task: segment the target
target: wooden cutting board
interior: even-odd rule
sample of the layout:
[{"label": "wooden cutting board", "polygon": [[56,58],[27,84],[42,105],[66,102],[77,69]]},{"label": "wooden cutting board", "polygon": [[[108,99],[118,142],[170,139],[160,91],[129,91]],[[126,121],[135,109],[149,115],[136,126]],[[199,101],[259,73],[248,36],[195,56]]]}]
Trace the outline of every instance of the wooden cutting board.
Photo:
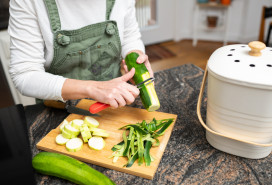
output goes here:
[{"label": "wooden cutting board", "polygon": [[[167,144],[173,128],[177,118],[177,115],[160,112],[149,112],[143,109],[128,107],[128,106],[116,109],[108,108],[104,110],[99,113],[100,117],[95,117],[100,123],[99,127],[108,131],[110,135],[109,137],[105,139],[106,145],[104,149],[100,151],[96,151],[89,148],[86,142],[83,147],[80,151],[76,152],[68,152],[63,144],[63,146],[56,144],[55,140],[56,136],[60,133],[59,128],[60,124],[56,129],[51,130],[48,134],[37,143],[37,148],[46,151],[50,152],[54,152],[63,154],[68,155],[81,161],[105,167],[111,169],[119,171],[138,176],[149,179],[153,179]],[[142,121],[143,120],[150,121],[154,118],[158,119],[157,120],[169,118],[174,118],[174,121],[166,131],[164,135],[158,138],[160,141],[160,145],[157,147],[152,147],[150,151],[151,155],[156,159],[148,167],[143,164],[139,166],[137,160],[130,169],[122,166],[127,163],[127,158],[121,156],[116,163],[112,163],[112,158],[108,158],[113,154],[111,148],[116,144],[122,141],[122,134],[124,130],[119,130],[119,128],[125,125],[130,124],[134,124]],[[88,110],[91,104],[95,103],[95,101],[83,99],[77,105],[77,107]],[[74,119],[84,119],[84,116],[75,114],[71,114],[66,118],[68,122]]]}]

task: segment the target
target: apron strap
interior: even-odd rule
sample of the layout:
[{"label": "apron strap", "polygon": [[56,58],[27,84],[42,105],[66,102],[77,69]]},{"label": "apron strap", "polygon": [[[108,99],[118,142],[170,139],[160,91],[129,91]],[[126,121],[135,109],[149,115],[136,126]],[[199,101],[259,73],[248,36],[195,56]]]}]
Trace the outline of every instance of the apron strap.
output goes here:
[{"label": "apron strap", "polygon": [[111,12],[115,2],[115,0],[106,0],[106,20],[109,20],[110,18]]},{"label": "apron strap", "polygon": [[55,1],[56,0],[44,0],[45,4],[46,5],[49,16],[50,24],[51,24],[51,28],[53,32],[54,33],[61,30],[61,25],[58,9],[57,5]]}]

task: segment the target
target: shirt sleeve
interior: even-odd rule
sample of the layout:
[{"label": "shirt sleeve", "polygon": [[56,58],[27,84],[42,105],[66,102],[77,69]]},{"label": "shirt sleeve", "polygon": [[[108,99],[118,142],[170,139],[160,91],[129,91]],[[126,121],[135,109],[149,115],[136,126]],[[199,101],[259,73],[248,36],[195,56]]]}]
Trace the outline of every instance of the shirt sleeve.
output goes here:
[{"label": "shirt sleeve", "polygon": [[62,88],[65,78],[61,76],[51,74],[46,72],[44,66],[46,61],[45,58],[45,44],[40,30],[38,21],[34,6],[32,0],[10,0],[10,18],[8,31],[10,36],[10,44],[11,58],[9,72],[13,81],[15,86],[21,94],[32,97],[42,99],[62,100],[61,93]]},{"label": "shirt sleeve", "polygon": [[125,58],[125,57],[130,51],[135,50],[139,50],[145,53],[145,48],[143,43],[141,39],[141,35],[138,23],[136,19],[135,0],[131,0],[125,16],[124,27],[124,40],[122,46],[122,57]]}]

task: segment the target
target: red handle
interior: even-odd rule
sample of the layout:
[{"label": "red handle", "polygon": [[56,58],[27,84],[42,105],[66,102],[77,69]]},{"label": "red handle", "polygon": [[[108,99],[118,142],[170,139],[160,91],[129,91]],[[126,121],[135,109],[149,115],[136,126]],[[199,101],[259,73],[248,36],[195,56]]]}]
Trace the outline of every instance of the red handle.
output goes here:
[{"label": "red handle", "polygon": [[92,104],[89,109],[89,111],[93,114],[97,113],[111,106],[108,104],[103,103],[99,102],[95,102],[97,103]]}]

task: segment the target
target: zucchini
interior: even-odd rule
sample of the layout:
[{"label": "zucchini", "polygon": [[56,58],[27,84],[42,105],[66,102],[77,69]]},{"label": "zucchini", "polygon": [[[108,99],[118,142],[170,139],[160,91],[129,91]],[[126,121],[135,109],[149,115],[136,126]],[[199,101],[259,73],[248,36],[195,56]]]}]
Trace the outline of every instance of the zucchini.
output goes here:
[{"label": "zucchini", "polygon": [[[130,70],[134,67],[135,69],[135,74],[133,77],[134,82],[137,84],[138,84],[150,78],[150,75],[144,63],[140,64],[139,65],[136,61],[139,55],[138,53],[132,52],[126,56],[125,61],[129,71]],[[140,89],[140,97],[143,104],[146,110],[147,109],[149,111],[154,111],[160,108],[160,103],[155,90],[154,83],[151,83],[147,85],[142,85]]]},{"label": "zucchini", "polygon": [[92,137],[89,127],[88,128],[87,124],[83,124],[80,128],[80,130],[82,138],[85,143],[89,141],[88,140]]},{"label": "zucchini", "polygon": [[65,125],[70,123],[68,122],[65,118],[60,127],[60,132],[61,134],[63,130]]},{"label": "zucchini", "polygon": [[94,137],[95,136],[106,137],[109,137],[109,133],[105,132],[97,132],[95,131],[92,133]]},{"label": "zucchini", "polygon": [[75,159],[62,154],[55,153],[49,152],[41,152],[35,156],[32,161],[32,165],[34,169],[38,172],[46,175],[50,175],[65,179],[72,182],[77,184],[88,185],[92,184],[101,185],[114,185],[115,183],[106,176],[100,172],[92,168],[86,164]]},{"label": "zucchini", "polygon": [[70,139],[66,138],[61,134],[57,135],[57,136],[55,140],[57,144],[62,145],[66,144]]},{"label": "zucchini", "polygon": [[65,131],[70,134],[76,136],[78,136],[80,132],[80,131],[69,124],[67,124],[64,126],[63,133]]},{"label": "zucchini", "polygon": [[99,122],[94,118],[89,116],[86,116],[84,119],[84,123],[88,125],[89,128],[97,128],[99,126]]},{"label": "zucchini", "polygon": [[65,130],[62,131],[62,136],[65,138],[70,139],[75,138],[78,136],[73,134],[72,134],[68,132]]},{"label": "zucchini", "polygon": [[109,133],[105,130],[97,128],[91,128],[90,130],[94,136],[109,137]]},{"label": "zucchini", "polygon": [[97,136],[90,138],[88,142],[89,147],[95,150],[102,150],[105,146],[105,142],[103,138],[98,136]]},{"label": "zucchini", "polygon": [[70,152],[76,152],[80,150],[83,146],[83,141],[79,138],[73,138],[69,140],[66,144],[66,149]]},{"label": "zucchini", "polygon": [[79,130],[81,125],[83,125],[84,121],[80,119],[75,119],[71,122],[71,126]]}]

